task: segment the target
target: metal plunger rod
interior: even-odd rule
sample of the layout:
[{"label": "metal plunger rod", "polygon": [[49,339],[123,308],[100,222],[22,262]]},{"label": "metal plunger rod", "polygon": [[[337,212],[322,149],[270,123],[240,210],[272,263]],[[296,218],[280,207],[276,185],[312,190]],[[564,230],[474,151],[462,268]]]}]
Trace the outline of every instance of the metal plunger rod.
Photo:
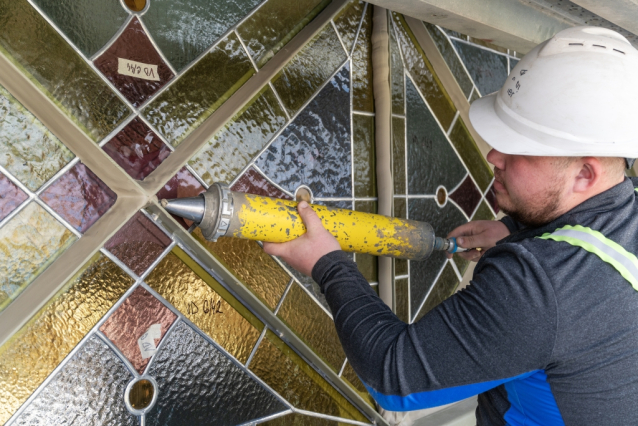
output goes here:
[{"label": "metal plunger rod", "polygon": [[[161,204],[168,212],[191,220],[198,223],[204,237],[215,242],[220,236],[225,236],[270,242],[286,242],[305,234],[306,229],[297,211],[298,202],[230,191],[225,185],[216,183],[198,197],[167,200],[161,200]],[[455,240],[436,237],[430,224],[423,222],[310,204],[321,219],[325,228],[336,237],[344,251],[417,260],[424,260],[435,250],[444,250],[451,253],[464,250],[457,247]]]}]

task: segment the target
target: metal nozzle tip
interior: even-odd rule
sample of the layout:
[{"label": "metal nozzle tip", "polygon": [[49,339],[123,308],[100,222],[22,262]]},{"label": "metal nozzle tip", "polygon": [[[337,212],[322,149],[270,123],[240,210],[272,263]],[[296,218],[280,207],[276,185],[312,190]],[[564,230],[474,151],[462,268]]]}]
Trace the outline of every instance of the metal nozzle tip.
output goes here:
[{"label": "metal nozzle tip", "polygon": [[160,200],[160,203],[162,207],[166,208],[167,204],[168,206],[169,201],[165,199],[161,199],[163,200]]},{"label": "metal nozzle tip", "polygon": [[174,199],[169,200],[165,199],[161,200],[162,207],[170,213],[179,216],[197,223],[201,223],[204,215],[205,207],[205,202],[203,197],[199,196],[198,197]]}]

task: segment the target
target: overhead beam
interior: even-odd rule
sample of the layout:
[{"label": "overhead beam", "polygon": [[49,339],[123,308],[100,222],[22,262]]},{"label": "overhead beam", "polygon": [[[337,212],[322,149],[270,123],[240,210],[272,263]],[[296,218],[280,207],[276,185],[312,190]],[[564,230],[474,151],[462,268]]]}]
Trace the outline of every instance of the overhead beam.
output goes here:
[{"label": "overhead beam", "polygon": [[609,21],[635,34],[638,34],[638,3],[634,0],[572,0],[572,2]]}]

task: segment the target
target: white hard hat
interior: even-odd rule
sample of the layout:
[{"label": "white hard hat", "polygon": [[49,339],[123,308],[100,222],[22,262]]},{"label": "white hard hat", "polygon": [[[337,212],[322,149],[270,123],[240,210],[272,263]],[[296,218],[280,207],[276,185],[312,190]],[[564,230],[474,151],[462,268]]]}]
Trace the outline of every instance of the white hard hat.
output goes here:
[{"label": "white hard hat", "polygon": [[528,53],[514,68],[500,91],[481,98],[471,105],[470,119],[477,132],[493,147],[502,153],[541,156],[581,156],[638,157],[638,51],[621,35],[611,30],[597,27],[574,27],[560,32]]}]

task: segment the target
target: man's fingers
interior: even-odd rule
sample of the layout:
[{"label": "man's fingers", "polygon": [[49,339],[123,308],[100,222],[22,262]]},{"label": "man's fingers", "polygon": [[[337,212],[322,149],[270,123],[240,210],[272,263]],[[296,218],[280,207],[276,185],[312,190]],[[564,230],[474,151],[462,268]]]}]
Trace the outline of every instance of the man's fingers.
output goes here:
[{"label": "man's fingers", "polygon": [[325,229],[320,218],[318,216],[306,201],[301,201],[298,206],[298,211],[307,229],[309,234],[311,234]]},{"label": "man's fingers", "polygon": [[264,242],[263,245],[264,252],[265,252],[270,255],[275,256],[281,256],[285,254],[285,248],[284,248],[282,243],[274,243]]}]

